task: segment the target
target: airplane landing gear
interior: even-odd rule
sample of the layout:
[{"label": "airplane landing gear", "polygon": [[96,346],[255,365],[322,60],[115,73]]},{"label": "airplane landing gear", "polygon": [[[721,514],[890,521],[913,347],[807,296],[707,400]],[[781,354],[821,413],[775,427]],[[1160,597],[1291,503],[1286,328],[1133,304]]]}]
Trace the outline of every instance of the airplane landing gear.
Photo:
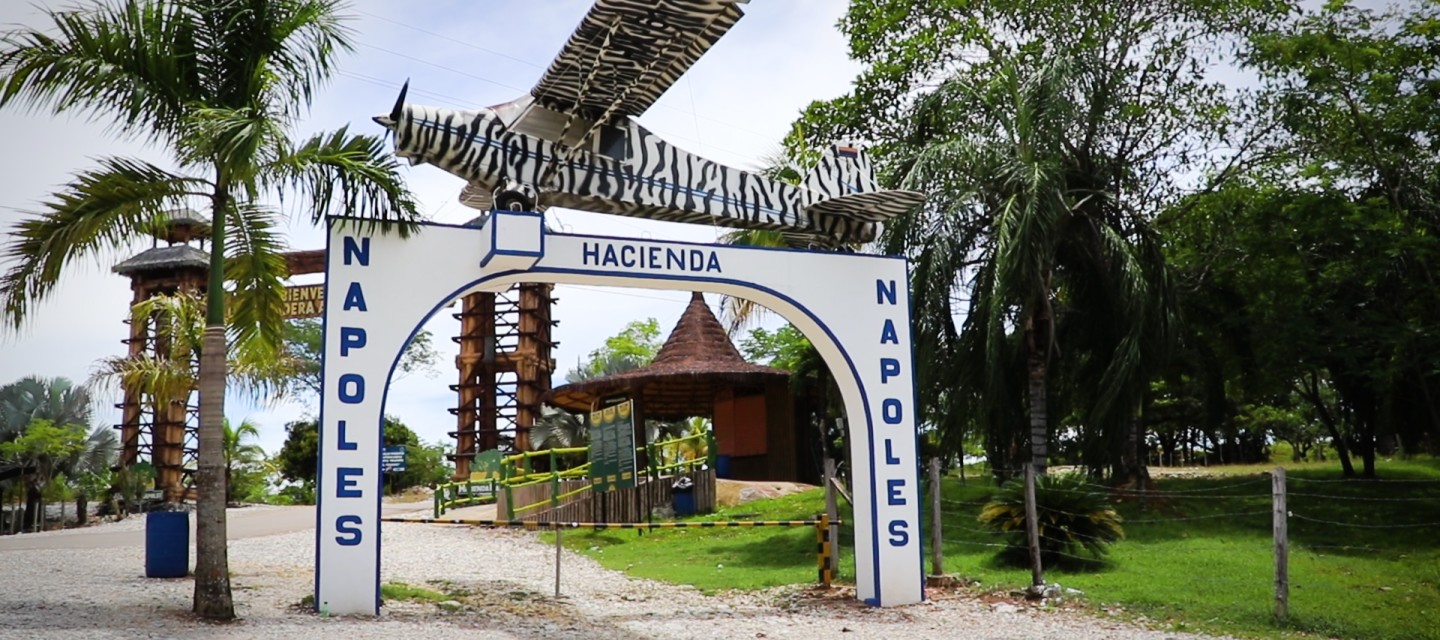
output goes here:
[{"label": "airplane landing gear", "polygon": [[535,211],[538,199],[538,194],[532,186],[507,181],[506,183],[494,191],[492,202],[495,210],[528,211]]}]

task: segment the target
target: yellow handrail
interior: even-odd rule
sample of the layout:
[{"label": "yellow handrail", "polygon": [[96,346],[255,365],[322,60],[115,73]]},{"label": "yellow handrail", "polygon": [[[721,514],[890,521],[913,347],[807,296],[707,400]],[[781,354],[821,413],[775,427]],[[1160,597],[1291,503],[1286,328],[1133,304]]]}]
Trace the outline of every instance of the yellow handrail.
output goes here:
[{"label": "yellow handrail", "polygon": [[[589,475],[591,468],[590,462],[561,471],[553,471],[555,456],[590,452],[588,447],[568,447],[544,450],[520,452],[501,458],[501,478],[497,483],[497,489],[504,489],[509,496],[509,490],[560,480],[582,478]],[[691,470],[708,462],[713,463],[713,433],[706,432],[634,448],[637,453],[651,453],[648,468],[643,472],[654,475],[670,470],[683,468]],[[704,442],[709,455],[704,457],[687,459],[666,465],[658,464],[659,453],[666,448],[677,448],[695,441]],[[555,506],[559,500],[590,490],[593,484],[587,483],[580,489],[559,495],[553,495],[542,502],[518,507],[510,504],[510,512],[515,513],[536,509],[546,505]],[[541,457],[551,457],[553,470],[541,473],[531,470],[529,460]]]}]

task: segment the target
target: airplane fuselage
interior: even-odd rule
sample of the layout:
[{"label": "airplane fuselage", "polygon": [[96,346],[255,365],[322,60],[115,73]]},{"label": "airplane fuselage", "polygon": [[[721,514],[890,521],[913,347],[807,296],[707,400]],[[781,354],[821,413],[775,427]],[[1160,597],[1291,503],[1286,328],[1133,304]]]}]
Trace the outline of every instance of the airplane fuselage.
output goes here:
[{"label": "airplane fuselage", "polygon": [[630,120],[614,130],[622,134],[589,149],[572,149],[541,137],[511,130],[494,109],[458,110],[405,104],[394,124],[397,155],[414,163],[430,163],[467,180],[476,191],[488,192],[508,184],[530,185],[540,194],[541,204],[636,217],[817,235],[841,244],[872,240],[878,227],[874,222],[839,216],[808,214],[808,206],[837,194],[823,194],[700,158],[665,141]]}]

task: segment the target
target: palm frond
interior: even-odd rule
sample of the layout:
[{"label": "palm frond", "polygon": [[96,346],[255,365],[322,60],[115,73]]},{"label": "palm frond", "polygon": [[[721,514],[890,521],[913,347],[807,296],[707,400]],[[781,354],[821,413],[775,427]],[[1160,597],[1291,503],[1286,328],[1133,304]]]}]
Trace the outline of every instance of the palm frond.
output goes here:
[{"label": "palm frond", "polygon": [[140,357],[114,356],[98,360],[91,374],[91,383],[106,389],[139,389],[163,402],[187,398],[196,387],[196,371],[192,360],[146,354]]},{"label": "palm frond", "polygon": [[98,169],[81,172],[46,204],[42,212],[19,222],[13,228],[2,256],[13,264],[0,278],[0,299],[6,323],[19,327],[35,304],[50,295],[66,266],[76,259],[123,247],[164,216],[164,211],[182,206],[188,197],[204,194],[198,190],[209,184],[202,180],[175,174],[139,160],[107,157]]},{"label": "palm frond", "polygon": [[226,281],[233,284],[228,316],[232,352],[257,351],[260,355],[255,360],[271,360],[283,351],[283,281],[288,275],[283,256],[284,244],[276,230],[277,216],[274,211],[259,205],[250,204],[233,207],[229,214],[232,231],[226,264]]},{"label": "palm frond", "polygon": [[169,345],[168,351],[172,358],[187,359],[199,351],[202,343],[204,322],[204,306],[202,297],[192,292],[182,291],[170,294],[153,296],[131,305],[131,325],[147,325],[153,322],[153,330],[159,340]]},{"label": "palm frond", "polygon": [[107,425],[102,425],[93,428],[86,439],[83,447],[67,465],[66,474],[73,476],[86,473],[99,474],[106,472],[114,462],[119,448],[118,437],[115,430]]},{"label": "palm frond", "polygon": [[193,26],[185,3],[150,2],[129,0],[113,3],[98,3],[84,10],[46,11],[51,29],[18,28],[0,35],[0,107],[19,101],[34,109],[59,113],[87,109],[96,120],[105,115],[121,132],[155,140],[177,133],[190,102],[197,98]]},{"label": "palm frond", "polygon": [[264,49],[277,92],[283,101],[280,105],[291,118],[303,115],[301,109],[310,104],[316,89],[333,74],[337,55],[354,49],[350,39],[353,34],[338,11],[344,3],[334,0],[283,0],[265,3],[268,42]]},{"label": "palm frond", "polygon": [[88,386],[75,384],[65,377],[47,378],[38,376],[28,376],[0,388],[0,441],[10,439],[22,433],[32,421],[39,419],[62,425],[73,424],[88,424],[92,416],[92,394]]},{"label": "palm frond", "polygon": [[[724,296],[721,303],[722,319],[730,335],[734,336],[757,320],[766,309],[750,300],[734,296]],[[789,246],[783,234],[777,231],[754,229],[732,229],[722,233],[718,240],[722,244],[773,248]],[[768,167],[776,167],[779,160],[771,159]]]},{"label": "palm frond", "polygon": [[188,166],[225,166],[230,181],[246,190],[247,199],[254,200],[261,196],[256,180],[259,168],[272,163],[286,143],[287,137],[284,120],[261,108],[247,106],[240,108],[203,107],[194,109],[187,117],[184,135],[176,146],[182,163]]},{"label": "palm frond", "polygon": [[312,221],[319,223],[336,208],[345,215],[363,218],[385,230],[394,230],[404,238],[412,231],[419,215],[415,201],[398,172],[398,163],[385,151],[381,138],[363,135],[350,135],[345,127],[331,133],[316,135],[296,148],[283,150],[274,162],[262,169],[259,179],[282,195],[292,189],[307,195],[307,203]]}]

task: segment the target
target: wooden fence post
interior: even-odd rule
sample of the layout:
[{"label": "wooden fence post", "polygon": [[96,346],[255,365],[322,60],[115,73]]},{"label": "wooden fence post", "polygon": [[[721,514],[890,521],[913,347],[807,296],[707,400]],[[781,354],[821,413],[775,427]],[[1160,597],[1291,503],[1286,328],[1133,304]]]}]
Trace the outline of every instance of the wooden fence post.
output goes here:
[{"label": "wooden fence post", "polygon": [[1275,593],[1274,614],[1277,620],[1283,621],[1288,618],[1288,598],[1289,594],[1288,573],[1288,536],[1286,496],[1286,476],[1284,467],[1276,467],[1272,473],[1273,530],[1275,562]]},{"label": "wooden fence post", "polygon": [[941,493],[940,484],[941,480],[940,465],[940,458],[931,458],[929,472],[932,496],[931,505],[931,552],[932,576],[944,576],[942,542]]},{"label": "wooden fence post", "polygon": [[839,524],[838,503],[834,484],[835,480],[836,464],[832,458],[825,457],[824,462],[826,509],[826,515],[830,523],[828,529],[829,545],[828,562],[832,573],[838,573]]},{"label": "wooden fence post", "polygon": [[1038,530],[1038,512],[1035,495],[1036,471],[1034,464],[1028,462],[1025,466],[1025,506],[1027,535],[1032,572],[1032,589],[1037,591],[1045,585]]}]

